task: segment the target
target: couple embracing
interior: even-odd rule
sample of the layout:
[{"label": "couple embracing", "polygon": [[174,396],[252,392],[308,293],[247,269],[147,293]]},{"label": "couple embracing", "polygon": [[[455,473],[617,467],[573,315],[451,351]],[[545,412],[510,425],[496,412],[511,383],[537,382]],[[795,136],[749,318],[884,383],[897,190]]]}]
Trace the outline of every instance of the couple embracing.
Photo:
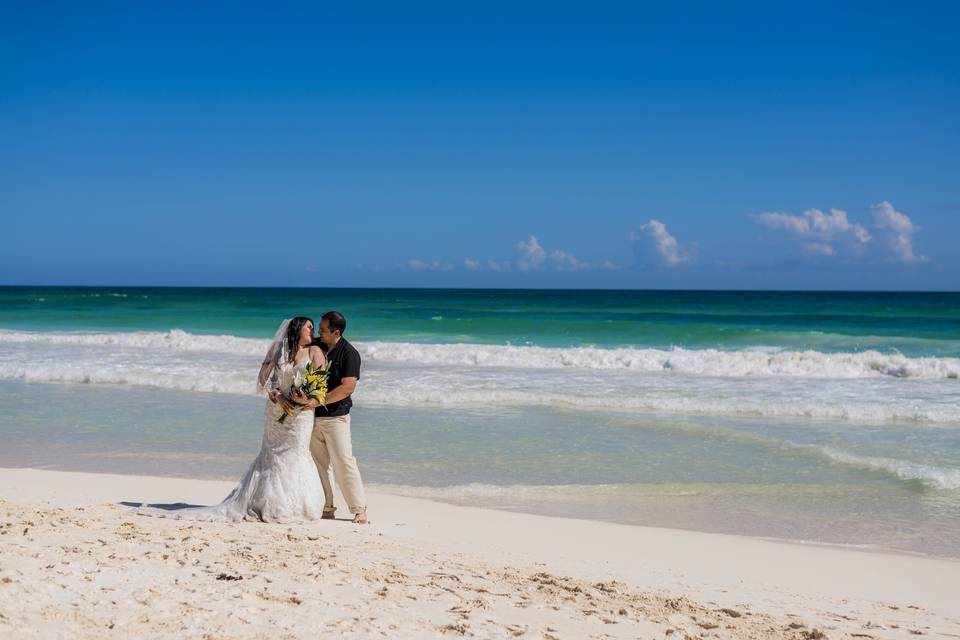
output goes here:
[{"label": "couple embracing", "polygon": [[[261,450],[235,489],[219,505],[207,507],[146,508],[143,513],[198,520],[288,522],[334,518],[334,494],[330,474],[331,469],[356,524],[367,524],[365,493],[356,460],[352,454],[350,423],[351,396],[359,380],[361,360],[359,353],[343,336],[347,326],[344,316],[335,310],[323,314],[319,327],[319,338],[314,338],[314,321],[308,317],[298,316],[284,321],[278,330],[261,366],[258,378],[258,389],[267,393]],[[304,395],[297,385],[308,369],[327,371],[327,391],[322,402]]]}]

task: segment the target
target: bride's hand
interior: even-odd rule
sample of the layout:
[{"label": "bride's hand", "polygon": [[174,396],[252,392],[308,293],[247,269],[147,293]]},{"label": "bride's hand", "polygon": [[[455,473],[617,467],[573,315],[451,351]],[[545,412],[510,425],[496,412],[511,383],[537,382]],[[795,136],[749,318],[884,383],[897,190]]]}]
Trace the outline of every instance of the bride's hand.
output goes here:
[{"label": "bride's hand", "polygon": [[290,412],[294,410],[294,406],[282,393],[278,392],[274,392],[271,396],[271,401],[275,404],[280,405],[285,411]]},{"label": "bride's hand", "polygon": [[314,399],[307,396],[300,391],[293,393],[293,399],[300,405],[302,409],[313,409],[321,405],[320,403]]}]

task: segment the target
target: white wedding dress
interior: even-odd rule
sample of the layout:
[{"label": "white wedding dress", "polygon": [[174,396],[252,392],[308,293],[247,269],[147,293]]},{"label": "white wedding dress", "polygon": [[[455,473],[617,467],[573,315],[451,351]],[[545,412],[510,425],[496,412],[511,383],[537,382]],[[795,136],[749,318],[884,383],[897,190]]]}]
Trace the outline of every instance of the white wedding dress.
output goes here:
[{"label": "white wedding dress", "polygon": [[[194,507],[175,505],[149,505],[138,510],[145,515],[195,520],[226,521],[257,520],[267,522],[289,523],[319,519],[323,515],[324,495],[318,471],[309,449],[314,422],[313,410],[305,410],[286,418],[282,423],[277,421],[283,415],[282,408],[268,399],[266,403],[262,444],[259,454],[243,476],[237,487],[218,505],[206,507]],[[309,361],[309,357],[297,364],[283,363],[277,367],[278,388],[288,395],[297,372],[302,373]]]}]

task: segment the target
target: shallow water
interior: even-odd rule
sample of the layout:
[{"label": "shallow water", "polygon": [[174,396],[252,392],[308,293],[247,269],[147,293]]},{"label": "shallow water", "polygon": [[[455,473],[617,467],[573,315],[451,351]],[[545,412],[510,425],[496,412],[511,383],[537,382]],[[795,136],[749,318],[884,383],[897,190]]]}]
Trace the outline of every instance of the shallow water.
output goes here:
[{"label": "shallow water", "polygon": [[[864,545],[960,557],[960,491],[950,470],[960,466],[950,451],[960,450],[960,429],[888,423],[881,426],[762,418],[679,417],[660,414],[597,414],[537,407],[428,408],[359,406],[354,410],[354,444],[366,481],[385,491],[464,504],[630,523],[832,543]],[[237,479],[259,449],[263,400],[257,397],[128,387],[1,382],[0,432],[6,435],[0,466],[11,466],[227,479]],[[917,461],[914,466],[887,464],[891,459],[906,460],[905,446]]]}]

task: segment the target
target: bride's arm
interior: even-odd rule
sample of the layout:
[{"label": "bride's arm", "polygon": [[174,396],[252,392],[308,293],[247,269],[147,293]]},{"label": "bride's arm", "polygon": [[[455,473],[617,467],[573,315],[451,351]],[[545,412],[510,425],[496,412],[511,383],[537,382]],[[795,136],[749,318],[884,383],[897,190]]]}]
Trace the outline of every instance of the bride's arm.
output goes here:
[{"label": "bride's arm", "polygon": [[319,347],[313,346],[309,346],[309,353],[313,366],[318,368],[323,366],[326,362],[326,358],[322,351]]},{"label": "bride's arm", "polygon": [[[266,388],[271,374],[275,365],[276,359],[276,353],[277,345],[273,344],[267,353],[261,365],[258,377],[258,386],[261,388]],[[272,392],[272,389],[267,389],[268,395]]]}]

